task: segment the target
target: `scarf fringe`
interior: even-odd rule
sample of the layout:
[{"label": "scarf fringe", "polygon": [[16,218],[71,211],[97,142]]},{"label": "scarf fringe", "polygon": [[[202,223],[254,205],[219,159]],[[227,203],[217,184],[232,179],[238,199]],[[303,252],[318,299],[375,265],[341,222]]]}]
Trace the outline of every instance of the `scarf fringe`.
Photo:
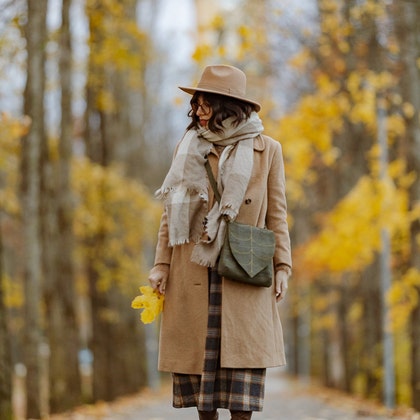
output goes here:
[{"label": "scarf fringe", "polygon": [[173,242],[169,241],[169,246],[172,247],[186,244],[190,243],[190,240],[187,238],[182,238],[184,239],[179,239]]},{"label": "scarf fringe", "polygon": [[169,241],[168,245],[171,247],[177,246],[179,245],[183,245],[191,243],[197,244],[200,240],[201,239],[201,235],[199,234],[195,235],[195,236],[187,238],[178,238],[177,240],[173,241]]},{"label": "scarf fringe", "polygon": [[[198,195],[203,201],[207,202],[208,200],[208,191],[204,189],[200,186],[201,187],[193,186],[188,186],[190,187],[186,187],[186,192],[191,195]],[[174,186],[175,187],[168,187],[163,190],[162,188],[158,189],[154,194],[155,199],[164,200],[168,197],[168,195],[176,191],[178,187]]]},{"label": "scarf fringe", "polygon": [[227,216],[228,220],[231,221],[235,220],[237,216],[237,211],[236,211],[231,207],[233,206],[228,205],[227,207],[223,208],[220,212],[222,216]]},{"label": "scarf fringe", "polygon": [[197,254],[193,252],[191,258],[191,262],[193,262],[201,266],[208,267],[213,267],[216,265],[216,261],[212,261],[201,256],[195,255]]}]

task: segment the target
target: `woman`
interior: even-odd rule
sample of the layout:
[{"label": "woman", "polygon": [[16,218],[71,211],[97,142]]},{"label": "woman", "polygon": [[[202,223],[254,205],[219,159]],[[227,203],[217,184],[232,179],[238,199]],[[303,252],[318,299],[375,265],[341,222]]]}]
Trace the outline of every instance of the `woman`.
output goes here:
[{"label": "woman", "polygon": [[[225,65],[213,65],[205,68],[197,87],[179,87],[192,96],[189,115],[191,121],[184,136],[177,146],[172,165],[157,195],[164,200],[165,207],[158,236],[155,264],[148,277],[151,287],[166,295],[160,334],[159,370],[173,373],[173,407],[197,407],[200,419],[218,419],[217,408],[230,409],[232,419],[250,419],[253,411],[261,411],[263,406],[265,373],[266,368],[285,364],[282,330],[276,303],[285,297],[291,268],[290,240],[288,231],[283,160],[280,143],[262,134],[263,126],[257,113],[261,108],[258,103],[246,97],[246,76],[240,69]],[[275,275],[273,284],[270,288],[252,286],[222,278],[217,274],[217,263],[226,230],[226,219],[270,229],[275,232],[276,246],[273,262]],[[207,159],[221,193],[220,205],[215,199],[204,165]]]}]

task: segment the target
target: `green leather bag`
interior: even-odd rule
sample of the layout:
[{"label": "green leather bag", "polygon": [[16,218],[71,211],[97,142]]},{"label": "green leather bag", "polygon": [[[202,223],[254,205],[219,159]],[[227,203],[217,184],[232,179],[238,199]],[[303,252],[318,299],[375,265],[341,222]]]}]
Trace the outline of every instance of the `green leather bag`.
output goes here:
[{"label": "green leather bag", "polygon": [[[275,234],[270,230],[236,222],[229,222],[227,225],[227,230],[218,263],[218,273],[228,279],[256,286],[265,287],[270,287],[272,283],[273,271],[273,258],[275,250]],[[218,191],[216,182],[208,161],[206,160],[205,165],[209,180],[215,194],[216,201],[220,202],[220,195]]]},{"label": "green leather bag", "polygon": [[270,287],[272,283],[273,271],[273,258],[275,247],[275,237],[273,232],[267,229],[260,228],[235,222],[231,222],[227,224],[227,230],[224,243],[221,252],[218,265],[218,273],[228,279],[256,286],[266,287]]}]

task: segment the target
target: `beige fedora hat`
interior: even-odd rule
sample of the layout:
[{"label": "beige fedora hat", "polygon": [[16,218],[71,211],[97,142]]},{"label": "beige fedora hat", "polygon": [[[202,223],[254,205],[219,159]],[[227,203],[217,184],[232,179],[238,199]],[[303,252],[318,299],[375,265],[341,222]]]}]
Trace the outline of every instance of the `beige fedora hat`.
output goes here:
[{"label": "beige fedora hat", "polygon": [[254,105],[257,112],[261,110],[261,105],[256,101],[246,98],[246,76],[244,72],[237,68],[229,65],[208,65],[203,72],[201,78],[196,87],[183,87],[179,86],[180,89],[192,95],[198,92],[202,92],[213,93],[236,98]]}]

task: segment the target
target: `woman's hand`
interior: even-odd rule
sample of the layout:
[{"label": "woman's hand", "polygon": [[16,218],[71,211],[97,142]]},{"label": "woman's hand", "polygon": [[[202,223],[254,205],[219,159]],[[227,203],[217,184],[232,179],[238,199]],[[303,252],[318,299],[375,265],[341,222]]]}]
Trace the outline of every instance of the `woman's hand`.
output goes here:
[{"label": "woman's hand", "polygon": [[275,283],[276,301],[278,302],[283,299],[286,295],[288,287],[288,281],[289,275],[286,271],[282,270],[280,270],[276,272],[275,279]]},{"label": "woman's hand", "polygon": [[159,264],[151,269],[148,279],[150,284],[153,289],[164,295],[165,293],[166,285],[169,275],[169,266],[165,264]]}]

